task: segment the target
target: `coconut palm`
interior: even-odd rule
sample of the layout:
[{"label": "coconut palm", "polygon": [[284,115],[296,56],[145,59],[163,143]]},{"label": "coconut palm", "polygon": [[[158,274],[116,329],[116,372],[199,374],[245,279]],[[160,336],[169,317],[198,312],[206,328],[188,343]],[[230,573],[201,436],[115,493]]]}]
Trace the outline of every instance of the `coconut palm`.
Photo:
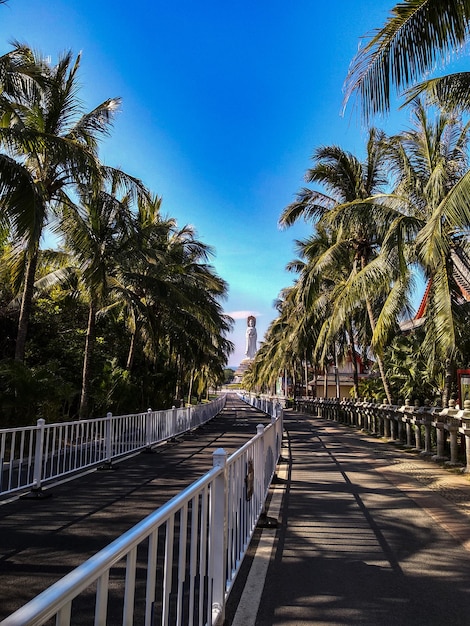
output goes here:
[{"label": "coconut palm", "polygon": [[[139,346],[148,360],[153,363],[164,360],[168,371],[186,371],[197,370],[204,365],[205,371],[212,372],[210,365],[220,374],[233,345],[222,337],[230,328],[231,321],[223,315],[218,299],[225,297],[227,286],[206,263],[213,250],[197,239],[194,229],[188,226],[179,229],[175,219],[161,217],[161,198],[152,199],[141,199],[131,229],[122,244],[122,258],[118,270],[111,280],[113,303],[108,306],[107,311],[120,309],[131,336],[126,368],[130,371],[136,350]],[[220,351],[225,356],[220,359]]]},{"label": "coconut palm", "polygon": [[163,218],[160,211],[161,203],[161,197],[155,196],[151,198],[138,198],[136,211],[131,227],[124,236],[122,243],[123,252],[118,270],[112,279],[111,303],[106,308],[102,309],[102,313],[117,312],[121,316],[130,335],[129,349],[125,367],[127,371],[131,371],[138,343],[145,334],[144,326],[148,324],[152,311],[148,304],[149,281],[155,267],[159,264],[159,272],[164,262],[164,254],[171,232],[176,229],[176,220],[169,218]]},{"label": "coconut palm", "polygon": [[95,345],[97,312],[107,303],[112,277],[117,271],[122,245],[122,241],[132,222],[128,197],[118,198],[104,189],[91,189],[80,187],[80,210],[67,205],[63,206],[60,229],[64,237],[64,247],[71,255],[78,269],[84,297],[88,303],[88,322],[83,362],[81,395],[80,399],[79,416],[83,418],[88,416],[92,360]]},{"label": "coconut palm", "polygon": [[[335,308],[338,298],[345,289],[345,285],[350,277],[352,260],[349,243],[342,241],[336,242],[336,234],[329,229],[320,221],[316,225],[314,234],[304,241],[298,242],[297,247],[303,262],[297,262],[295,269],[300,273],[296,285],[298,297],[303,304],[304,314],[300,316],[298,323],[309,337],[312,344],[312,360],[326,372],[332,354],[336,365],[338,355],[345,359],[351,359],[353,370],[354,394],[359,397],[356,340],[356,324],[351,313],[339,324],[335,324],[334,319],[336,315]],[[370,333],[368,337],[370,343]]]},{"label": "coconut palm", "polygon": [[366,119],[379,112],[388,111],[393,87],[400,91],[408,87],[413,87],[409,97],[413,98],[425,91],[432,99],[446,103],[449,108],[458,105],[468,108],[470,101],[470,73],[460,73],[432,79],[415,85],[439,64],[447,62],[451,54],[460,52],[468,41],[470,18],[470,3],[466,0],[403,0],[396,4],[384,25],[373,32],[367,44],[361,49],[353,60],[345,84],[345,104],[354,93],[358,95]]},{"label": "coconut palm", "polygon": [[456,281],[456,268],[468,257],[469,249],[467,238],[470,222],[470,213],[466,199],[466,189],[470,175],[468,171],[469,164],[467,151],[469,124],[463,124],[458,116],[439,112],[433,119],[430,111],[417,100],[413,107],[413,128],[390,139],[389,161],[395,180],[395,197],[403,200],[403,211],[408,213],[409,238],[415,238],[414,259],[421,267],[428,282],[424,348],[429,358],[448,365],[447,383],[443,395],[443,402],[446,406],[450,391],[450,373],[458,348],[458,329],[464,310],[461,305],[463,293]]},{"label": "coconut palm", "polygon": [[87,182],[103,173],[97,158],[98,139],[108,133],[114,113],[119,105],[119,99],[108,99],[86,114],[78,97],[78,73],[80,65],[80,55],[74,59],[70,51],[64,54],[54,66],[25,46],[16,43],[10,56],[2,65],[18,71],[10,71],[9,90],[4,91],[0,100],[0,146],[4,151],[0,159],[0,199],[19,245],[24,249],[27,261],[16,345],[16,360],[23,360],[39,249],[43,232],[56,208],[67,201],[66,196],[74,184]]},{"label": "coconut palm", "polygon": [[[280,218],[280,226],[288,226],[303,215],[310,219],[316,217],[336,235],[333,244],[316,262],[315,272],[320,274],[325,266],[332,267],[338,263],[338,258],[344,259],[347,250],[351,250],[348,280],[336,288],[333,308],[334,314],[329,317],[323,336],[332,340],[352,316],[357,314],[359,308],[365,306],[372,334],[376,332],[378,312],[375,305],[379,304],[381,312],[384,302],[377,301],[377,288],[379,295],[389,288],[393,280],[390,269],[384,259],[379,263],[377,254],[383,244],[388,225],[394,216],[393,212],[378,203],[370,204],[370,198],[384,189],[387,183],[385,175],[385,139],[383,133],[373,129],[369,133],[366,159],[362,162],[356,157],[337,146],[328,146],[317,149],[313,156],[314,165],[306,174],[307,183],[321,183],[328,193],[308,189],[302,191],[295,202],[286,208]],[[383,345],[374,341],[373,348],[387,398],[391,403],[391,394],[382,357]],[[389,299],[387,330],[394,323],[398,298],[393,298],[394,308]]]}]

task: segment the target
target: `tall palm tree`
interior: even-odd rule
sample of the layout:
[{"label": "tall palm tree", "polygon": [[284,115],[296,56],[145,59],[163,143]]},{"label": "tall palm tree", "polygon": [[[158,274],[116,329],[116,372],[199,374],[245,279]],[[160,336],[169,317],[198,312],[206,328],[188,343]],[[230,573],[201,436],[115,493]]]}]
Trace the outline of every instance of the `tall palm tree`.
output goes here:
[{"label": "tall palm tree", "polygon": [[[152,288],[151,281],[151,274],[160,272],[165,262],[165,252],[168,239],[176,228],[176,221],[171,218],[163,218],[160,211],[161,205],[161,197],[155,196],[151,198],[140,197],[137,202],[137,209],[132,222],[132,226],[125,235],[122,244],[123,253],[118,270],[112,279],[112,302],[102,312],[119,311],[124,320],[125,325],[130,335],[129,349],[126,364],[126,371],[131,371],[139,341],[146,335],[145,326],[149,325],[152,312],[149,295]],[[160,268],[155,272],[157,264]]]},{"label": "tall palm tree", "polygon": [[[384,240],[388,222],[391,218],[390,212],[377,203],[371,212],[370,198],[384,189],[387,182],[385,175],[385,145],[383,133],[373,129],[369,133],[366,158],[363,163],[356,157],[337,146],[328,146],[317,149],[313,156],[314,165],[306,174],[307,183],[321,183],[328,193],[307,189],[301,192],[296,201],[285,209],[280,218],[280,226],[288,226],[301,216],[310,219],[317,217],[335,233],[335,241],[332,246],[324,255],[316,270],[320,272],[323,265],[334,263],[339,254],[344,258],[345,248],[353,251],[348,279],[336,294],[334,308],[335,313],[328,321],[328,336],[332,339],[361,304],[367,311],[371,331],[375,334],[377,323],[377,314],[375,310],[370,280],[373,268],[381,278],[382,288],[389,285],[391,278],[383,266],[377,267],[378,263],[371,264]],[[374,351],[387,399],[391,403],[391,394],[382,357],[383,346],[376,342]]]},{"label": "tall palm tree", "polygon": [[331,323],[337,314],[336,309],[338,298],[345,289],[351,272],[351,251],[348,242],[336,241],[336,233],[327,227],[320,221],[316,225],[314,234],[304,241],[298,243],[298,249],[304,262],[297,265],[299,276],[296,285],[298,296],[302,301],[305,314],[300,316],[301,324],[307,329],[313,344],[313,359],[326,372],[331,353],[336,364],[338,355],[351,359],[353,370],[353,384],[355,396],[359,397],[355,321],[351,312],[339,323]]},{"label": "tall palm tree", "polygon": [[[15,358],[23,361],[39,249],[43,232],[58,204],[73,203],[66,195],[76,183],[84,183],[103,174],[97,157],[98,139],[108,133],[119,99],[108,99],[86,114],[78,97],[80,55],[74,59],[70,51],[65,53],[54,67],[26,46],[15,44],[12,55],[0,65],[21,69],[9,74],[10,91],[4,91],[0,100],[0,146],[4,151],[0,159],[0,198],[19,244],[25,251],[27,262],[20,313]],[[24,75],[34,77],[34,82],[24,79]]]},{"label": "tall palm tree", "polygon": [[197,239],[194,229],[188,226],[179,228],[175,220],[161,216],[161,198],[155,197],[138,201],[137,212],[132,223],[132,227],[122,243],[121,263],[116,273],[111,279],[113,301],[106,310],[120,309],[131,336],[126,368],[130,371],[136,350],[140,348],[150,362],[166,360],[166,370],[171,371],[188,371],[202,367],[212,376],[213,370],[220,374],[233,345],[223,338],[232,323],[222,312],[219,301],[227,293],[227,285],[206,263],[212,249]]},{"label": "tall palm tree", "polygon": [[447,62],[450,54],[460,52],[468,41],[470,18],[470,2],[466,0],[403,0],[394,6],[385,24],[373,32],[367,44],[361,49],[353,60],[345,84],[345,104],[355,93],[359,97],[363,113],[366,120],[376,113],[389,110],[392,87],[400,91],[408,87],[413,87],[409,97],[413,98],[425,91],[432,99],[446,104],[449,109],[458,105],[466,108],[470,107],[470,72],[460,73],[432,79],[416,84],[439,64]]},{"label": "tall palm tree", "polygon": [[83,362],[82,383],[79,412],[79,418],[88,417],[92,361],[96,337],[96,321],[97,313],[107,302],[112,277],[117,271],[121,251],[122,241],[131,224],[132,218],[127,196],[121,199],[103,189],[96,190],[83,187],[80,190],[80,212],[66,205],[62,209],[61,231],[64,236],[64,247],[71,254],[77,266],[85,297],[88,302],[88,322]]},{"label": "tall palm tree", "polygon": [[404,211],[408,213],[407,227],[410,231],[409,238],[415,238],[414,259],[421,266],[428,282],[424,348],[430,358],[448,364],[447,383],[444,388],[443,402],[446,407],[450,391],[450,374],[458,348],[458,328],[463,311],[461,306],[462,294],[455,277],[455,269],[461,254],[465,257],[469,252],[467,236],[470,226],[470,212],[465,191],[470,176],[468,172],[469,160],[467,148],[469,139],[469,123],[463,124],[458,116],[439,112],[433,119],[429,111],[419,100],[413,106],[413,128],[390,139],[389,161],[395,180],[395,196],[402,199]]}]

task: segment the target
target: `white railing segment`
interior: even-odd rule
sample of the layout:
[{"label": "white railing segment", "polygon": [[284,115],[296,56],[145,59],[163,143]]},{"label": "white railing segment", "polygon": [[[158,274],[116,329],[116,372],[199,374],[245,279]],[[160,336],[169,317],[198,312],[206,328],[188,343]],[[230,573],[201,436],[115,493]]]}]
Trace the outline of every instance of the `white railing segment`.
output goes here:
[{"label": "white railing segment", "polygon": [[54,618],[57,626],[70,626],[74,616],[80,616],[80,621],[98,626],[143,624],[147,626],[168,625],[211,626],[224,621],[225,604],[264,506],[280,453],[283,423],[282,412],[268,426],[258,425],[256,436],[227,459],[225,451],[220,449],[214,453],[213,469],[101,551],[1,622],[0,626],[39,626]]},{"label": "white railing segment", "polygon": [[191,430],[214,417],[225,407],[225,395],[208,404],[158,411],[149,410],[143,413],[120,416],[114,416],[110,413],[104,418],[84,420],[53,424],[46,424],[42,418],[38,420],[36,426],[0,430],[0,496],[28,489],[40,490],[43,483],[50,481],[103,464],[111,464],[113,460],[152,446]]},{"label": "white railing segment", "polygon": [[279,399],[266,396],[260,396],[250,393],[245,392],[241,392],[237,394],[240,399],[254,407],[264,412],[272,417],[277,417],[280,413],[282,409]]}]

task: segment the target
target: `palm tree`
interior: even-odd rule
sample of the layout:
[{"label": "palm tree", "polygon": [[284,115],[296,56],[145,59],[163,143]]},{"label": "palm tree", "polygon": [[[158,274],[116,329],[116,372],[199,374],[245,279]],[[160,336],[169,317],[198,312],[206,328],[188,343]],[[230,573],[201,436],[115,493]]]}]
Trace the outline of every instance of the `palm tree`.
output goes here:
[{"label": "palm tree", "polygon": [[395,179],[395,197],[402,199],[403,212],[408,213],[407,227],[409,231],[408,239],[415,238],[414,259],[421,267],[428,282],[424,348],[429,358],[448,365],[447,380],[443,394],[443,405],[447,406],[450,390],[451,372],[458,349],[458,328],[463,312],[461,305],[462,293],[455,279],[455,269],[460,257],[468,255],[469,247],[466,236],[470,225],[470,215],[465,190],[470,175],[468,171],[469,164],[467,151],[469,123],[463,124],[458,116],[439,112],[433,119],[428,110],[420,101],[415,101],[413,108],[414,125],[411,129],[391,138],[389,160]]},{"label": "palm tree", "polygon": [[65,53],[54,67],[26,46],[15,44],[13,51],[0,65],[9,69],[9,91],[4,91],[0,100],[0,145],[4,151],[0,159],[0,199],[5,209],[16,239],[25,252],[27,261],[17,335],[15,359],[23,361],[39,250],[44,229],[59,204],[72,203],[66,195],[76,183],[84,183],[103,174],[97,158],[98,139],[108,133],[113,116],[119,104],[119,99],[108,99],[86,114],[78,98],[80,57],[73,59],[71,52]]},{"label": "palm tree", "polygon": [[194,229],[188,226],[179,229],[175,220],[161,216],[161,199],[156,196],[151,199],[141,199],[137,204],[137,212],[132,222],[132,226],[122,243],[121,260],[116,272],[111,279],[111,303],[105,310],[120,310],[130,334],[130,341],[126,369],[130,372],[136,351],[139,347],[150,363],[165,362],[167,371],[189,372],[203,368],[211,378],[214,372],[221,376],[223,367],[233,346],[223,336],[230,328],[231,320],[223,315],[219,301],[227,293],[227,285],[205,262],[212,253],[212,249],[197,239]]},{"label": "palm tree", "polygon": [[103,189],[96,190],[83,187],[80,190],[80,210],[66,205],[62,209],[60,229],[64,236],[64,247],[72,256],[77,266],[85,297],[88,302],[88,322],[84,352],[79,417],[88,417],[92,360],[95,346],[97,313],[107,302],[112,276],[116,273],[121,251],[121,243],[132,222],[128,196],[121,199]]},{"label": "palm tree", "polygon": [[[301,216],[311,219],[316,217],[336,235],[332,247],[317,259],[315,273],[321,273],[323,267],[335,265],[340,255],[343,260],[348,248],[352,253],[347,281],[336,289],[333,307],[333,315],[329,316],[323,339],[328,336],[330,343],[360,306],[366,306],[371,332],[376,334],[377,320],[371,280],[374,274],[381,284],[381,290],[389,288],[392,278],[383,262],[379,267],[377,253],[383,243],[392,214],[389,210],[377,203],[372,206],[369,201],[372,196],[380,192],[386,186],[385,169],[385,143],[383,133],[372,129],[369,134],[366,159],[363,163],[356,157],[337,146],[328,146],[317,149],[313,156],[315,165],[305,174],[308,183],[321,183],[329,193],[324,193],[308,189],[302,190],[296,201],[285,209],[280,219],[281,226],[288,226]],[[391,404],[391,394],[382,357],[383,347],[379,342],[375,342],[374,351],[387,398]],[[373,285],[379,284],[376,278]]]},{"label": "palm tree", "polygon": [[362,48],[353,60],[345,84],[345,104],[355,92],[359,97],[366,120],[376,113],[388,111],[393,86],[399,91],[412,86],[409,99],[416,97],[419,93],[426,92],[433,100],[445,103],[449,109],[457,105],[468,108],[470,104],[470,72],[459,73],[429,80],[416,85],[418,81],[435,68],[437,64],[446,62],[451,54],[460,52],[468,41],[470,18],[470,3],[465,0],[401,0],[392,10],[384,26],[373,33],[366,46]]},{"label": "palm tree", "polygon": [[105,313],[117,310],[124,320],[125,325],[130,335],[129,347],[125,369],[131,372],[138,343],[146,335],[150,337],[151,333],[145,331],[145,326],[149,327],[152,310],[149,304],[149,292],[152,288],[150,275],[154,273],[155,266],[160,265],[157,274],[165,263],[165,251],[169,237],[176,228],[176,221],[171,218],[163,218],[160,211],[161,205],[161,197],[156,196],[152,198],[138,197],[137,210],[130,228],[123,239],[121,261],[118,270],[112,278],[111,304],[101,311]]},{"label": "palm tree", "polygon": [[295,268],[299,275],[296,285],[298,297],[303,304],[304,314],[299,316],[299,323],[308,335],[312,344],[312,358],[326,373],[329,359],[332,353],[336,364],[337,356],[351,359],[353,370],[353,384],[355,396],[359,397],[355,321],[351,313],[339,324],[332,323],[338,298],[345,289],[351,270],[351,251],[348,242],[340,241],[336,243],[336,234],[320,221],[316,225],[314,234],[304,241],[298,242],[297,247],[303,261],[296,264]]}]

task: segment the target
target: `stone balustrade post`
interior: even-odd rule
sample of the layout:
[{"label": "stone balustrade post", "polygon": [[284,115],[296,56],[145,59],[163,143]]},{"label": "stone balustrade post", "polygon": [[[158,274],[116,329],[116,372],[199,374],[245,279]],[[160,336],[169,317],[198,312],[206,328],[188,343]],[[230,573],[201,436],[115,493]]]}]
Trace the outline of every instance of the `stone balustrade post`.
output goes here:
[{"label": "stone balustrade post", "polygon": [[348,424],[351,426],[354,426],[356,422],[356,418],[358,410],[358,403],[360,402],[360,398],[357,398],[354,403],[351,407],[351,412],[350,412]]},{"label": "stone balustrade post", "polygon": [[424,450],[420,453],[424,456],[432,456],[432,448],[431,433],[432,423],[431,425],[432,416],[429,414],[425,414],[422,419],[422,421],[424,428]]},{"label": "stone balustrade post", "polygon": [[371,401],[371,402],[368,403],[368,422],[369,420],[368,427],[368,431],[374,434],[376,433],[375,412],[375,403]]},{"label": "stone balustrade post", "polygon": [[456,407],[455,400],[449,400],[449,407],[447,413],[446,426],[449,433],[450,441],[450,460],[445,464],[451,466],[458,466],[460,465],[458,457],[458,438],[460,422],[459,414],[460,412]]},{"label": "stone balustrade post", "polygon": [[457,466],[461,465],[458,458],[458,446],[459,420],[455,418],[450,418],[448,423],[448,427],[450,438],[450,454],[451,452],[450,461],[445,464],[452,466]]},{"label": "stone balustrade post", "polygon": [[384,398],[381,407],[382,411],[383,427],[382,433],[385,438],[390,439],[390,431],[391,433],[390,424],[391,420],[390,416],[391,406],[387,404],[387,400],[388,399]]},{"label": "stone balustrade post", "polygon": [[464,407],[461,413],[462,431],[465,437],[466,466],[464,472],[466,473],[470,473],[470,400],[464,400]]},{"label": "stone balustrade post", "polygon": [[405,403],[399,410],[401,414],[401,422],[404,426],[406,442],[406,448],[413,448],[412,439],[412,422],[411,424],[413,408],[410,404],[410,399],[405,399]]},{"label": "stone balustrade post", "polygon": [[392,441],[396,441],[397,439],[398,425],[398,419],[400,418],[399,407],[397,406],[393,406],[392,409],[391,413],[390,426],[390,440]]},{"label": "stone balustrade post", "polygon": [[377,434],[378,429],[377,426],[377,419],[376,406],[377,406],[375,402],[371,402],[370,404],[369,402],[369,416],[370,424],[369,429],[372,434]]},{"label": "stone balustrade post", "polygon": [[355,406],[354,417],[352,425],[358,428],[360,427],[361,423],[361,415],[363,399],[361,397],[358,402],[357,402]]},{"label": "stone balustrade post", "polygon": [[421,427],[421,421],[422,413],[421,408],[418,401],[415,401],[413,409],[413,414],[412,421],[414,429],[414,434],[415,444],[414,449],[420,453],[422,448]]},{"label": "stone balustrade post", "polygon": [[399,443],[402,443],[404,440],[403,432],[404,428],[403,429],[404,421],[404,415],[406,406],[406,402],[405,400],[405,404],[399,406],[398,410],[397,411],[397,439]]},{"label": "stone balustrade post", "polygon": [[448,407],[443,409],[436,414],[436,420],[434,423],[436,430],[436,441],[437,447],[436,454],[432,458],[436,461],[447,461],[448,459],[445,453],[446,431],[446,426],[447,416],[449,409]]},{"label": "stone balustrade post", "polygon": [[365,400],[362,405],[362,428],[361,430],[365,431],[370,432],[370,416],[369,409],[370,403],[369,399],[365,399]]}]

